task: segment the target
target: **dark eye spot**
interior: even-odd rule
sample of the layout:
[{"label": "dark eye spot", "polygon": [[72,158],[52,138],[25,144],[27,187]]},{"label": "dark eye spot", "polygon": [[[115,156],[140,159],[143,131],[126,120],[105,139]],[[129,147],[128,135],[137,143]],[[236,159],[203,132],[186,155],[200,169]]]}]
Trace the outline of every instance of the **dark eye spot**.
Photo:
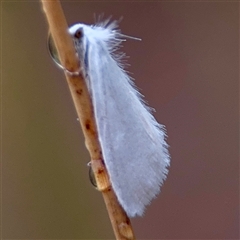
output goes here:
[{"label": "dark eye spot", "polygon": [[83,37],[83,30],[84,29],[80,28],[75,32],[74,36],[75,38],[80,39]]}]

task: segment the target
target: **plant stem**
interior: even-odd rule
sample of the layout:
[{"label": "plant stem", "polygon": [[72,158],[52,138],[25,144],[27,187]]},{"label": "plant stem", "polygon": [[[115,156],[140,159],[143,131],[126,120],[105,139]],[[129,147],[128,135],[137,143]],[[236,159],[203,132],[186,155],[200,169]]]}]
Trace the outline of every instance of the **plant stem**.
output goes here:
[{"label": "plant stem", "polygon": [[56,46],[62,66],[66,69],[65,74],[66,78],[77,113],[85,138],[85,143],[91,158],[91,166],[96,179],[98,190],[102,192],[111,223],[117,240],[131,240],[135,239],[130,220],[119,203],[111,185],[102,154],[100,142],[99,142],[97,129],[94,116],[93,105],[83,76],[80,70],[81,68],[79,60],[76,55],[76,53],[72,39],[68,31],[68,27],[60,2],[57,0],[53,0],[49,1],[41,0],[47,19],[52,37]]}]

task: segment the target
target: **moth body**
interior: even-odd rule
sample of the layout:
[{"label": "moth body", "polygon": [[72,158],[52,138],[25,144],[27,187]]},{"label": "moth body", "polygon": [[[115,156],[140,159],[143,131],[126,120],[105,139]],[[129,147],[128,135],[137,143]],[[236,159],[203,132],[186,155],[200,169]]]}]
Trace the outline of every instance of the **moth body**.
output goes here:
[{"label": "moth body", "polygon": [[113,188],[120,203],[129,217],[142,216],[146,207],[156,195],[160,192],[160,188],[167,175],[170,162],[168,150],[168,146],[165,140],[166,136],[164,126],[158,123],[152,115],[134,86],[133,82],[124,70],[121,61],[121,54],[116,53],[117,49],[126,36],[120,33],[115,22],[107,22],[93,26],[89,26],[84,24],[76,24],[69,29],[69,31],[73,37],[81,63],[83,72],[87,80],[88,89],[92,98],[95,118],[104,160],[110,179]]}]

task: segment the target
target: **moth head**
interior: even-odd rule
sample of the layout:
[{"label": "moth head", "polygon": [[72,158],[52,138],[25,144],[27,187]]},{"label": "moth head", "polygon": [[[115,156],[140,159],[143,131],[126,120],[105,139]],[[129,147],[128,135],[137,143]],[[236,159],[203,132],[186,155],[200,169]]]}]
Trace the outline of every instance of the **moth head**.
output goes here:
[{"label": "moth head", "polygon": [[73,38],[77,40],[81,40],[83,38],[84,34],[84,29],[83,24],[75,24],[68,29],[68,30],[70,34]]}]

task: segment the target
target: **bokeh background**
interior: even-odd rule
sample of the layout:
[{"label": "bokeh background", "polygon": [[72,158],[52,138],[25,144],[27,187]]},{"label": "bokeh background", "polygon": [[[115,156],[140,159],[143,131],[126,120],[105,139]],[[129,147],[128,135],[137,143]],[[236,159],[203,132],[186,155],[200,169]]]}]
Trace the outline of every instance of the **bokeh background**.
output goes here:
[{"label": "bokeh background", "polygon": [[[142,38],[142,42],[128,39],[123,49],[130,57],[128,70],[150,105],[156,109],[155,116],[159,122],[166,125],[172,160],[169,175],[158,198],[149,206],[144,217],[132,219],[137,239],[239,239],[239,40],[239,4],[235,2],[148,2],[116,1],[108,2],[66,1],[62,3],[69,25],[79,22],[94,24],[94,14],[98,15],[104,13],[106,17],[112,15],[114,20],[123,17],[120,26],[123,33],[132,36]],[[65,79],[62,71],[56,67],[49,56],[46,43],[48,29],[45,17],[38,1],[1,1],[1,39],[2,43],[1,47],[2,135],[1,175],[2,185],[2,239],[113,239],[114,237],[102,197],[89,183],[87,164],[90,160]]]}]

